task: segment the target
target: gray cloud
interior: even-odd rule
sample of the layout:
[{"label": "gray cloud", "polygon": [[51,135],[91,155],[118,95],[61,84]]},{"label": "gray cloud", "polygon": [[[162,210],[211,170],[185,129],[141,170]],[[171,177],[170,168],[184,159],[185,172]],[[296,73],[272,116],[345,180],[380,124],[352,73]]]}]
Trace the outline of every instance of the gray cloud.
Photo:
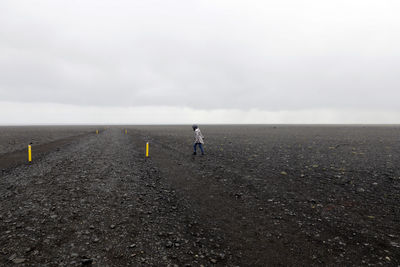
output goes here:
[{"label": "gray cloud", "polygon": [[27,102],[119,107],[154,106],[189,107],[197,109],[256,109],[273,111],[321,108],[334,109],[348,108],[357,109],[399,110],[400,84],[398,73],[400,66],[400,18],[397,13],[400,7],[399,1],[371,1],[365,0],[343,1],[156,1],[28,1],[3,0],[0,4],[0,100],[11,102]]}]

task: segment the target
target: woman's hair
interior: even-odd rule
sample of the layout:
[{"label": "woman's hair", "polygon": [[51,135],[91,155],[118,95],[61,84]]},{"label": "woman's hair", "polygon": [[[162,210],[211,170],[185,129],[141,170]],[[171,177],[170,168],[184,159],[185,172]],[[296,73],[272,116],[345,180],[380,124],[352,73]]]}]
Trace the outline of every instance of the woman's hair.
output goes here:
[{"label": "woman's hair", "polygon": [[198,125],[194,124],[192,126],[193,130],[197,129],[198,127]]}]

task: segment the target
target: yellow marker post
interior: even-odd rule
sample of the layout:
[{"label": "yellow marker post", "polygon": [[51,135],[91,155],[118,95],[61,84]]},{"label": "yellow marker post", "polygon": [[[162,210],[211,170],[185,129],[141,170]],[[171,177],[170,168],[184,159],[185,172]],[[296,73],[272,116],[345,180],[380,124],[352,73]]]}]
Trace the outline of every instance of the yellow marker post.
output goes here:
[{"label": "yellow marker post", "polygon": [[125,129],[125,134],[127,134],[127,129]]},{"label": "yellow marker post", "polygon": [[100,131],[96,130],[96,134],[100,133],[98,132]]},{"label": "yellow marker post", "polygon": [[31,145],[28,145],[28,161],[31,162],[32,160],[32,154]]},{"label": "yellow marker post", "polygon": [[149,144],[147,141],[146,146],[146,157],[149,157]]}]

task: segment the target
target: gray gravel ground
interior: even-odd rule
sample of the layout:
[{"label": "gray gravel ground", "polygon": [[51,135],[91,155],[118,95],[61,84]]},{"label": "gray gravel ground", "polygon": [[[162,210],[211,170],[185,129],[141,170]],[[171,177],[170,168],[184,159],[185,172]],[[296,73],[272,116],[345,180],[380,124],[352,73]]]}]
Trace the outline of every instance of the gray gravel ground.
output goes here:
[{"label": "gray gravel ground", "polygon": [[[190,126],[130,126],[126,135],[123,128],[110,127],[98,135],[92,134],[81,135],[67,140],[39,146],[44,152],[39,155],[35,154],[32,164],[5,165],[0,178],[0,266],[80,266],[84,265],[105,266],[384,266],[399,266],[400,262],[400,193],[400,170],[397,166],[400,158],[400,127],[288,126],[262,126],[203,126],[202,130],[206,137],[206,156],[191,156],[192,132]],[[150,159],[144,160],[144,143],[150,141]],[[1,155],[0,162],[10,158],[15,152]]]},{"label": "gray gravel ground", "polygon": [[36,145],[43,144],[65,138],[82,134],[91,132],[94,133],[98,129],[102,130],[104,127],[94,126],[0,126],[0,155],[14,151],[25,149],[31,143],[36,146]]},{"label": "gray gravel ground", "polygon": [[[98,266],[166,266],[176,264],[183,264],[207,265],[213,259],[211,255],[219,255],[211,249],[204,246],[200,249],[198,244],[203,238],[201,229],[196,229],[196,219],[182,202],[178,201],[174,191],[160,181],[157,169],[152,166],[151,162],[144,160],[142,151],[133,146],[128,136],[121,134],[119,129],[114,128],[106,131],[97,136],[93,135],[79,139],[74,144],[52,153],[29,165],[22,165],[3,175],[0,180],[0,266],[16,264],[23,266],[77,266],[91,264]],[[190,242],[188,238],[194,236],[198,242]]]}]

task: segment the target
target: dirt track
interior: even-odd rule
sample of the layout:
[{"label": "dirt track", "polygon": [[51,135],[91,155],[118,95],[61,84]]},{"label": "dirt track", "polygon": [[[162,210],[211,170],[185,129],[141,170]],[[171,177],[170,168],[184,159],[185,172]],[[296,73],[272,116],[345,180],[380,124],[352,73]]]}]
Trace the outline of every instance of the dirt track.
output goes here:
[{"label": "dirt track", "polygon": [[[30,266],[44,266],[93,264],[99,266],[156,266],[179,265],[203,266],[330,265],[362,265],[377,264],[398,266],[400,262],[399,198],[400,188],[400,173],[395,164],[399,159],[399,144],[393,139],[399,129],[338,129],[298,129],[209,127],[204,129],[207,144],[205,157],[191,157],[191,131],[181,127],[133,127],[126,136],[120,128],[113,127],[97,135],[82,136],[56,150],[52,150],[31,165],[22,164],[3,173],[0,182],[0,265],[7,266],[14,263]],[[150,141],[150,159],[145,161],[143,155],[144,141]]]},{"label": "dirt track", "polygon": [[36,146],[38,145],[42,145],[79,135],[90,133],[94,133],[96,129],[101,129],[102,131],[103,127],[97,126],[0,126],[0,155],[12,152],[21,150],[26,149],[27,145],[31,143]]}]

